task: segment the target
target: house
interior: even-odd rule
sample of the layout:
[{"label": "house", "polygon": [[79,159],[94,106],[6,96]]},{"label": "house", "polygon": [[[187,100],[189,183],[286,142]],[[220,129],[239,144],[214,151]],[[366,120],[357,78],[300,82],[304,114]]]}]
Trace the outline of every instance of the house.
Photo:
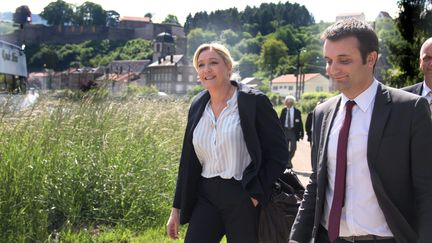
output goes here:
[{"label": "house", "polygon": [[145,68],[152,62],[149,60],[114,60],[106,66],[104,75],[98,78],[99,83],[101,82],[105,82],[105,86],[109,88],[114,92],[123,90],[126,85],[131,82],[136,82],[140,85],[145,85]]},{"label": "house", "polygon": [[359,12],[361,13],[343,13],[336,16],[336,21],[348,19],[353,18],[357,19],[361,21],[365,21],[366,20],[365,16],[363,12]]},{"label": "house", "polygon": [[166,55],[168,56],[160,57],[159,59],[148,66],[145,71],[145,83],[148,85],[155,85],[159,91],[164,92],[168,94],[185,94],[191,89],[198,84],[197,79],[197,74],[195,68],[190,64],[185,55]]},{"label": "house", "polygon": [[255,88],[261,85],[262,83],[263,82],[259,79],[254,77],[247,77],[240,81],[241,83],[245,84],[250,87]]},{"label": "house", "polygon": [[57,72],[51,69],[46,69],[42,72],[33,72],[29,74],[28,81],[28,86],[40,89],[76,89],[87,90],[96,84],[95,81],[97,78],[103,75],[102,69],[84,67],[79,69],[71,68],[65,71]]},{"label": "house", "polygon": [[380,11],[375,20],[376,21],[378,21],[384,19],[392,19],[392,18],[388,12],[384,11]]},{"label": "house", "polygon": [[281,96],[294,95],[297,99],[302,94],[306,92],[331,92],[333,89],[331,81],[326,77],[319,73],[308,73],[301,75],[298,80],[295,74],[291,74],[283,75],[276,78],[271,81],[271,91],[280,94]]}]

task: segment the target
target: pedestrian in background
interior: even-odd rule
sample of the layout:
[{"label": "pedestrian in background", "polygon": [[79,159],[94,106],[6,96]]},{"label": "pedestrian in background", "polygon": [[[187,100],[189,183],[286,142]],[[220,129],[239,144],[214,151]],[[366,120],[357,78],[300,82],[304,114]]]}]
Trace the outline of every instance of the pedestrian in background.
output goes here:
[{"label": "pedestrian in background", "polygon": [[419,63],[420,69],[425,79],[421,82],[411,86],[403,88],[403,90],[425,97],[428,101],[432,112],[432,37],[424,42],[421,48],[419,58]]},{"label": "pedestrian in background", "polygon": [[284,129],[284,131],[288,145],[289,155],[289,161],[287,167],[288,169],[292,168],[292,159],[294,155],[297,148],[297,142],[304,137],[303,122],[302,124],[301,112],[296,108],[294,106],[296,100],[294,96],[289,95],[285,97],[284,102],[285,106],[282,110],[279,118],[282,125]]}]

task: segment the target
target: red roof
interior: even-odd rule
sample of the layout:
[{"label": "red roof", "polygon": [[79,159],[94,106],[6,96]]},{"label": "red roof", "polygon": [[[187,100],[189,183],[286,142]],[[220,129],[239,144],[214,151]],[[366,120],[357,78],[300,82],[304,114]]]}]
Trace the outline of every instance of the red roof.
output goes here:
[{"label": "red roof", "polygon": [[148,17],[139,17],[125,16],[121,16],[119,20],[120,21],[126,21],[143,22],[151,22],[151,19]]},{"label": "red roof", "polygon": [[[295,83],[296,81],[296,76],[293,74],[286,74],[288,75],[283,75],[276,78],[272,80],[273,85],[274,84],[281,83]],[[320,75],[320,73],[309,73],[305,74],[305,82],[316,77]]]}]

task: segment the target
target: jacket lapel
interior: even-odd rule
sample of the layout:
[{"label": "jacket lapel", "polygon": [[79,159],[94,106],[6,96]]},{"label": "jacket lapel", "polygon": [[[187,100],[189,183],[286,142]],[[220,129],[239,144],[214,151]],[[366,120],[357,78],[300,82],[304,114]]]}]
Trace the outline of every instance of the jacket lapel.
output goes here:
[{"label": "jacket lapel", "polygon": [[322,212],[322,207],[321,207],[324,203],[324,197],[325,189],[327,186],[327,165],[328,161],[327,160],[328,140],[333,122],[337,112],[336,112],[341,102],[341,97],[340,97],[333,100],[333,103],[329,105],[329,109],[326,110],[323,115],[322,126],[321,126],[323,130],[320,133],[321,141],[319,141],[318,149],[317,154],[318,154],[317,167],[317,184],[318,182],[317,194],[320,200],[318,209],[321,216]]},{"label": "jacket lapel", "polygon": [[319,157],[319,161],[322,167],[324,164],[326,168],[327,164],[327,155],[326,157],[327,152],[328,140],[333,122],[336,115],[336,111],[340,105],[341,100],[340,96],[339,98],[334,100],[333,104],[330,105],[330,109],[327,109],[324,114],[323,118],[322,125],[323,130],[321,132],[321,136],[319,137],[323,138],[319,145],[319,151],[323,151],[322,152]]},{"label": "jacket lapel", "polygon": [[192,135],[194,130],[201,118],[207,104],[210,98],[210,95],[208,91],[205,91],[201,96],[197,98],[191,106],[191,111],[188,111],[191,113],[192,117],[190,118],[191,126],[187,135],[188,135],[189,140],[192,141]]},{"label": "jacket lapel", "polygon": [[423,86],[423,82],[422,82],[418,84],[417,85],[415,89],[415,94],[422,95]]},{"label": "jacket lapel", "polygon": [[376,95],[375,100],[374,108],[372,114],[369,131],[368,138],[367,155],[369,167],[374,164],[372,163],[375,159],[378,153],[380,143],[383,136],[384,129],[388,119],[391,109],[391,97],[389,91],[383,85],[379,84]]}]

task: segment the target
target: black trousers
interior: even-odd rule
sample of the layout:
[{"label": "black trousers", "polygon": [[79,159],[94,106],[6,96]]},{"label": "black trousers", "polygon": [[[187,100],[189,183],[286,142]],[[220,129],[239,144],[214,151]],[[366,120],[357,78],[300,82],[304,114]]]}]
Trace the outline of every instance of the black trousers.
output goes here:
[{"label": "black trousers", "polygon": [[[330,243],[328,236],[328,232],[321,224],[320,227],[319,227],[315,241],[317,243]],[[356,241],[354,242],[363,243],[395,243],[397,242],[393,239],[390,239],[386,240],[372,240]],[[337,238],[336,240],[331,243],[350,243],[350,242],[343,239]]]},{"label": "black trousers", "polygon": [[243,188],[240,181],[233,179],[223,179],[219,177],[208,179],[203,177],[200,183],[197,204],[195,205],[185,238],[185,243],[219,243],[225,234],[228,243],[258,243],[258,231],[259,207],[254,207],[249,195]]}]

